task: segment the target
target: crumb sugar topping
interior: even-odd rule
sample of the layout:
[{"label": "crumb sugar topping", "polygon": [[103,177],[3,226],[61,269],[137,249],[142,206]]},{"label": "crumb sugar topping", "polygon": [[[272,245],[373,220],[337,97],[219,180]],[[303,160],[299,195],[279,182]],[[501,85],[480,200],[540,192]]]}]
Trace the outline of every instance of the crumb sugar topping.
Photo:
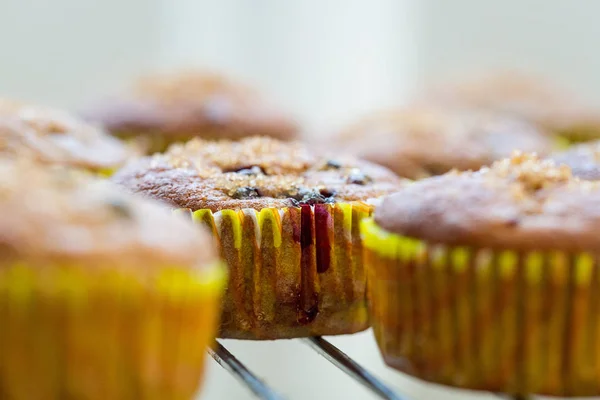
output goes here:
[{"label": "crumb sugar topping", "polygon": [[188,71],[179,73],[145,77],[140,79],[133,88],[133,93],[138,96],[144,98],[149,98],[166,103],[177,103],[181,101],[202,101],[207,98],[220,94],[232,96],[241,101],[251,102],[258,94],[249,87],[221,75],[204,71],[200,72],[196,71]]},{"label": "crumb sugar topping", "polygon": [[[185,144],[172,146],[165,155],[155,155],[151,166],[155,167],[165,162],[172,168],[192,171],[205,180],[210,181],[213,188],[222,192],[231,198],[236,200],[263,198],[287,199],[300,203],[323,203],[334,202],[337,195],[344,191],[349,192],[348,187],[369,187],[378,180],[371,174],[373,167],[366,167],[355,159],[349,158],[330,158],[314,154],[306,147],[299,143],[288,143],[268,138],[253,137],[239,141],[207,141],[195,139]],[[395,177],[387,171],[383,174],[378,168],[375,172],[387,182],[397,181]]]},{"label": "crumb sugar topping", "polygon": [[554,161],[550,160],[541,160],[537,155],[518,152],[515,152],[512,157],[496,162],[489,168],[482,169],[482,173],[488,174],[490,177],[497,178],[508,179],[521,185],[529,191],[535,191],[551,185],[568,182],[575,179],[572,175],[569,167],[565,165],[556,165]]},{"label": "crumb sugar topping", "polygon": [[8,100],[0,99],[0,151],[21,155],[25,153],[43,161],[69,164],[95,168],[113,167],[124,162],[128,154],[125,146],[102,130],[92,125],[85,123],[66,112],[48,107],[27,104]]},{"label": "crumb sugar topping", "polygon": [[515,153],[512,157],[495,163],[476,172],[453,172],[437,177],[421,180],[392,195],[386,197],[375,213],[375,221],[388,231],[437,243],[490,248],[539,250],[556,249],[574,251],[600,249],[600,240],[597,233],[600,222],[600,183],[582,180],[573,175],[569,167],[557,164],[553,161],[538,158],[535,154]]},{"label": "crumb sugar topping", "polygon": [[32,133],[42,136],[57,134],[70,134],[85,139],[89,137],[91,132],[95,130],[95,128],[80,121],[65,112],[55,109],[39,106],[35,106],[8,100],[0,99],[0,118],[3,120],[12,120],[15,124],[17,121],[25,127],[30,128]]},{"label": "crumb sugar topping", "polygon": [[27,159],[0,160],[0,206],[5,211],[0,221],[0,248],[8,248],[18,252],[24,257],[40,257],[44,260],[66,257],[70,259],[109,268],[116,264],[133,268],[172,265],[196,267],[198,261],[212,259],[214,255],[211,247],[207,245],[201,253],[197,252],[198,240],[209,240],[192,225],[182,219],[173,217],[169,210],[151,202],[127,194],[107,181],[90,179],[89,175],[71,169],[47,167],[43,168]]}]

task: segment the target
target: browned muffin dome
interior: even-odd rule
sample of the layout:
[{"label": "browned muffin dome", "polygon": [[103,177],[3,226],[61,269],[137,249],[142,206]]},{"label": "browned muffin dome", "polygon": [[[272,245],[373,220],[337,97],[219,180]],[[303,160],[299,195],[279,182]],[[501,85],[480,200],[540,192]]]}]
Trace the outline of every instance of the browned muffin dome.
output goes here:
[{"label": "browned muffin dome", "polygon": [[179,73],[150,75],[135,82],[126,94],[100,102],[83,113],[85,118],[99,123],[114,134],[122,138],[132,138],[145,139],[154,151],[162,150],[171,143],[198,137],[206,139],[235,139],[256,135],[264,135],[286,140],[294,138],[297,132],[297,126],[290,118],[275,107],[271,106],[257,91],[222,75],[201,71],[189,71]]},{"label": "browned muffin dome", "polygon": [[280,208],[308,204],[329,203],[372,199],[394,191],[401,180],[386,168],[345,156],[330,157],[316,154],[300,143],[288,143],[266,138],[249,138],[238,141],[222,141],[214,142],[195,139],[184,145],[173,145],[166,154],[159,154],[132,162],[113,177],[114,181],[134,191],[169,202],[174,207],[212,210],[250,208],[258,210],[268,207]]},{"label": "browned muffin dome", "polygon": [[100,171],[113,170],[125,162],[129,154],[125,146],[102,130],[81,121],[65,112],[52,108],[21,103],[0,98],[0,156],[25,156],[47,164],[59,165],[82,168],[94,171]]},{"label": "browned muffin dome", "polygon": [[594,141],[594,142],[579,144],[572,147],[565,151],[553,154],[551,157],[557,164],[564,164],[570,167],[574,176],[587,180],[600,180],[600,141]]},{"label": "browned muffin dome", "polygon": [[551,141],[535,127],[525,122],[485,112],[461,110],[432,106],[419,106],[379,113],[365,119],[336,137],[335,142],[343,150],[370,161],[386,166],[401,176],[414,179],[445,173],[453,169],[465,170],[476,169],[508,156],[515,150],[546,154],[551,149]]},{"label": "browned muffin dome", "polygon": [[385,198],[381,206],[375,212],[375,222],[388,231],[433,243],[519,250],[553,250],[574,251],[600,249],[600,238],[597,233],[600,223],[600,184],[580,180],[572,176],[570,169],[565,165],[558,166],[552,161],[539,159],[531,155],[519,154],[476,172],[452,173],[420,181],[408,186],[400,192]]},{"label": "browned muffin dome", "polygon": [[481,76],[435,89],[426,95],[426,100],[443,104],[447,106],[474,107],[503,113],[532,122],[552,135],[557,135],[571,141],[585,141],[600,137],[600,110],[595,109],[570,92],[551,82],[542,78],[525,74],[512,72],[506,72],[485,76]]},{"label": "browned muffin dome", "polygon": [[[216,261],[216,254],[208,237],[186,221],[174,218],[169,211],[157,204],[125,194],[109,182],[84,179],[65,170],[53,170],[37,168],[27,161],[21,160],[14,161],[2,160],[0,164],[0,207],[2,214],[0,221],[0,253],[5,264],[9,255],[32,264],[61,263],[75,263],[98,268],[113,268],[117,265],[134,268],[142,267],[148,271],[155,267],[175,266],[188,267],[207,265]],[[204,243],[202,251],[198,251],[198,243]]]}]

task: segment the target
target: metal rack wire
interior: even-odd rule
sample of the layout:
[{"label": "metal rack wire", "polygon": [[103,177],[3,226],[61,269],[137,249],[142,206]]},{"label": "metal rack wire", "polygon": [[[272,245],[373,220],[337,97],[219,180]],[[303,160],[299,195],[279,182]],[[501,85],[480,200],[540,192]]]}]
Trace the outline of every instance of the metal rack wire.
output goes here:
[{"label": "metal rack wire", "polygon": [[[383,400],[410,400],[397,394],[383,382],[370,373],[340,350],[329,342],[321,337],[304,338],[302,340],[318,353],[337,367],[362,384]],[[265,400],[283,400],[284,398],[278,394],[250,371],[220,343],[218,341],[209,351],[210,355],[225,369],[231,373],[255,395],[258,399]]]},{"label": "metal rack wire", "polygon": [[326,340],[321,337],[304,338],[303,340],[318,353],[337,367],[361,383],[381,398],[387,400],[408,400],[407,398],[397,394],[385,384],[374,376],[336,347]]},{"label": "metal rack wire", "polygon": [[218,364],[228,371],[250,390],[258,399],[265,400],[283,400],[283,397],[278,394],[250,371],[234,356],[220,343],[217,341],[212,348],[209,348],[209,353]]},{"label": "metal rack wire", "polygon": [[[380,398],[386,400],[412,400],[407,397],[397,393],[381,380],[377,378],[355,361],[335,346],[321,337],[301,338],[306,344],[338,368],[363,385]],[[209,349],[209,353],[218,364],[228,371],[253,393],[258,399],[265,400],[284,400],[285,398],[276,392],[254,374],[246,367],[220,343],[217,341],[213,347]],[[496,395],[499,399],[505,397],[501,395]],[[519,397],[514,397],[515,400],[522,399]]]}]

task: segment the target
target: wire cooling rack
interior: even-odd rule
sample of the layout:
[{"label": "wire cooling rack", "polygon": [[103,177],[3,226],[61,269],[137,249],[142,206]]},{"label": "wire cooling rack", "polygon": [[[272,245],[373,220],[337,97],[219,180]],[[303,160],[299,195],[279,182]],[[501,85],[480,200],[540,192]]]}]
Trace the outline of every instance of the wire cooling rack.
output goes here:
[{"label": "wire cooling rack", "polygon": [[[313,337],[309,338],[298,339],[303,341],[311,348],[349,376],[349,378],[354,379],[363,385],[378,397],[385,400],[414,400],[404,395],[400,395],[335,346],[325,339],[321,337]],[[218,341],[208,350],[213,359],[236,378],[255,395],[257,399],[266,400],[285,400],[285,397],[279,394],[270,387],[267,383],[260,379],[253,373],[249,369]],[[510,398],[501,395],[497,395],[498,399],[506,399]],[[514,397],[514,400],[521,399],[521,397]]]}]

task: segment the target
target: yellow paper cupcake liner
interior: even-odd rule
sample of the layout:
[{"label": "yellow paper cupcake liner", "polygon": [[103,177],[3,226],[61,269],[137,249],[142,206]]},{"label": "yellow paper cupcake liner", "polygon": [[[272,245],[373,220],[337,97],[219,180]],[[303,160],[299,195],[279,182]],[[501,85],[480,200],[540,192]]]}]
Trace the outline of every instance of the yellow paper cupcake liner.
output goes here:
[{"label": "yellow paper cupcake liner", "polygon": [[365,301],[366,279],[363,264],[359,221],[371,213],[373,206],[362,202],[307,205],[280,209],[268,208],[257,211],[252,209],[212,211],[205,209],[196,211],[178,210],[179,213],[189,213],[194,221],[207,227],[218,240],[223,258],[229,266],[229,281],[224,300],[224,307],[219,336],[226,338],[255,339],[269,339],[353,333],[368,328],[368,314]]},{"label": "yellow paper cupcake liner", "polygon": [[596,140],[600,138],[600,131],[598,127],[590,126],[578,126],[580,127],[575,127],[560,129],[556,132],[556,136],[557,140],[561,141],[565,144],[560,148],[564,149],[570,147],[570,146],[579,144]]},{"label": "yellow paper cupcake liner", "polygon": [[565,136],[557,135],[554,139],[553,147],[555,151],[560,151],[568,149],[568,148],[577,143],[577,141],[574,141]]},{"label": "yellow paper cupcake liner", "polygon": [[213,340],[218,318],[221,291],[225,278],[224,270],[220,264],[199,272],[168,267],[155,274],[141,272],[142,276],[114,270],[98,270],[72,265],[53,265],[35,266],[22,264],[0,267],[0,398],[9,400],[82,398],[89,399],[191,399],[199,387],[203,373],[206,346]]},{"label": "yellow paper cupcake liner", "polygon": [[561,396],[600,395],[600,272],[597,255],[588,253],[568,254],[560,252],[524,252],[438,245],[389,233],[381,228],[370,218],[362,224],[369,289],[368,294],[372,325],[381,352],[388,365],[425,380],[453,386],[523,395],[532,393]]},{"label": "yellow paper cupcake liner", "polygon": [[[172,144],[178,142],[175,140],[169,140],[166,135],[158,131],[156,132],[135,133],[133,132],[122,132],[116,133],[116,136],[121,138],[126,143],[133,148],[135,148],[143,154],[151,154],[164,152]],[[185,142],[194,136],[190,136],[187,140],[180,140]]]},{"label": "yellow paper cupcake liner", "polygon": [[118,132],[114,134],[128,144],[142,153],[147,154],[161,153],[166,151],[172,145],[178,143],[184,143],[196,137],[201,138],[218,140],[224,137],[229,137],[232,135],[227,135],[223,128],[206,128],[201,131],[183,135],[181,134],[175,135],[158,130],[154,131],[139,132]]},{"label": "yellow paper cupcake liner", "polygon": [[101,169],[94,173],[97,178],[105,179],[110,178],[117,170],[117,168],[103,168],[105,169]]}]

